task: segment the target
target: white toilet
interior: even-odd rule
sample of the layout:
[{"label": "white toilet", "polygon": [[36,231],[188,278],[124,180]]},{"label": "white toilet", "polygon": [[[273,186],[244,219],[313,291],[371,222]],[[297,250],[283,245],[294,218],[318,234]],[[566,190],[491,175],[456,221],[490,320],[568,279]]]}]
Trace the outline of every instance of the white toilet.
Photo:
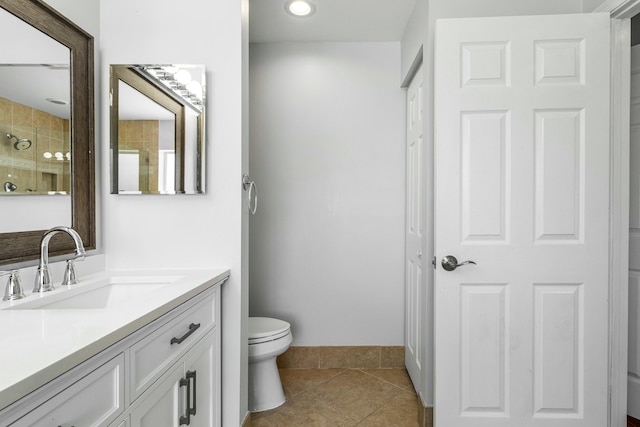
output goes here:
[{"label": "white toilet", "polygon": [[278,319],[259,317],[249,317],[249,347],[248,351],[249,367],[249,411],[258,412],[275,408],[283,404],[286,400],[283,390],[275,358],[286,351],[292,342],[292,336],[289,323]]}]

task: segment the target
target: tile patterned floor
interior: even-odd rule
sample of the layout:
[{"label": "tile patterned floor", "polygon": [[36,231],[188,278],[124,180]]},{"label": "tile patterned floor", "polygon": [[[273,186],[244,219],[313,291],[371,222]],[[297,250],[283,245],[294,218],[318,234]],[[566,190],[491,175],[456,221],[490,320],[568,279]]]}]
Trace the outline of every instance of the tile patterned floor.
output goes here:
[{"label": "tile patterned floor", "polygon": [[273,410],[252,414],[252,427],[286,427],[290,426],[321,427],[391,427],[418,427],[419,401],[405,369],[281,369],[280,373],[287,400],[284,405]]}]

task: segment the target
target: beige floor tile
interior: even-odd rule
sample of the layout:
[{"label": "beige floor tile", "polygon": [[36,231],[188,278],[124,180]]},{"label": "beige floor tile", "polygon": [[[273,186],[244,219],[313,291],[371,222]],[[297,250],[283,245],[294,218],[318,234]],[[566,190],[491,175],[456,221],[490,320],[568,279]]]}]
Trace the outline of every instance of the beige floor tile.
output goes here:
[{"label": "beige floor tile", "polygon": [[410,377],[405,369],[363,369],[362,371],[366,373],[374,376],[404,389],[410,392],[415,394],[415,390],[411,381]]},{"label": "beige floor tile", "polygon": [[334,346],[330,347],[320,347],[319,364],[319,368],[380,368],[380,347],[376,346],[361,346],[353,347]]},{"label": "beige floor tile", "polygon": [[381,349],[381,368],[404,368],[405,364],[405,350],[403,346],[382,346]]},{"label": "beige floor tile", "polygon": [[356,425],[356,421],[346,416],[337,410],[327,405],[316,397],[308,393],[304,392],[291,398],[282,406],[274,410],[257,413],[252,414],[252,427],[351,427]]},{"label": "beige floor tile", "polygon": [[378,409],[385,403],[391,401],[397,394],[400,390],[395,386],[365,373],[359,370],[348,370],[324,382],[314,389],[313,394],[315,394],[330,405],[338,409],[345,414],[359,421],[370,415]]},{"label": "beige floor tile", "polygon": [[320,352],[319,347],[294,347],[289,348],[288,350],[277,358],[277,363],[280,368],[319,368],[319,356]]},{"label": "beige floor tile", "polygon": [[324,382],[343,372],[343,369],[280,369],[280,376],[286,396],[293,396],[304,391],[311,391]]},{"label": "beige floor tile", "polygon": [[419,414],[418,407],[419,403],[405,369],[281,369],[280,373],[287,400],[283,406],[270,411],[252,414],[252,427],[348,427],[357,425],[367,427],[417,427]]},{"label": "beige floor tile", "polygon": [[419,427],[418,420],[418,400],[416,396],[407,393],[403,393],[384,405],[372,414],[356,425],[359,427]]}]

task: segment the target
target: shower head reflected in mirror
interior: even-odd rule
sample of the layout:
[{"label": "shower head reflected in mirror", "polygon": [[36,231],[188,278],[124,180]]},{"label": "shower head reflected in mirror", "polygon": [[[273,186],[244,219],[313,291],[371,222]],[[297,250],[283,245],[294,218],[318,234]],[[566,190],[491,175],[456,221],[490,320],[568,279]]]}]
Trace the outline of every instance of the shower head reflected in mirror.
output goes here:
[{"label": "shower head reflected in mirror", "polygon": [[7,192],[12,192],[16,190],[17,188],[16,184],[8,181],[4,183],[4,191]]},{"label": "shower head reflected in mirror", "polygon": [[13,145],[15,149],[19,151],[23,151],[28,149],[32,146],[32,141],[29,139],[23,138],[21,139],[14,135],[10,133],[6,134],[7,139],[14,139],[16,140],[14,144]]}]

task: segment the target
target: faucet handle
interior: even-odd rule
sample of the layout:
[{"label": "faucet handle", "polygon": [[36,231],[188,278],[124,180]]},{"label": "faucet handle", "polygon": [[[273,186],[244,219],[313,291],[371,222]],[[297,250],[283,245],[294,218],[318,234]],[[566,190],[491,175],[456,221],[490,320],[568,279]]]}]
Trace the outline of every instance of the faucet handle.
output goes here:
[{"label": "faucet handle", "polygon": [[41,293],[51,291],[55,288],[51,282],[48,264],[44,264],[37,267],[36,278],[33,293]]},{"label": "faucet handle", "polygon": [[61,285],[64,286],[74,285],[78,283],[76,277],[74,265],[75,263],[75,258],[67,260],[67,263],[63,278]]},{"label": "faucet handle", "polygon": [[21,284],[18,270],[11,270],[9,271],[0,272],[0,276],[9,275],[9,278],[5,290],[5,294],[2,301],[10,301],[24,298],[25,296]]}]

